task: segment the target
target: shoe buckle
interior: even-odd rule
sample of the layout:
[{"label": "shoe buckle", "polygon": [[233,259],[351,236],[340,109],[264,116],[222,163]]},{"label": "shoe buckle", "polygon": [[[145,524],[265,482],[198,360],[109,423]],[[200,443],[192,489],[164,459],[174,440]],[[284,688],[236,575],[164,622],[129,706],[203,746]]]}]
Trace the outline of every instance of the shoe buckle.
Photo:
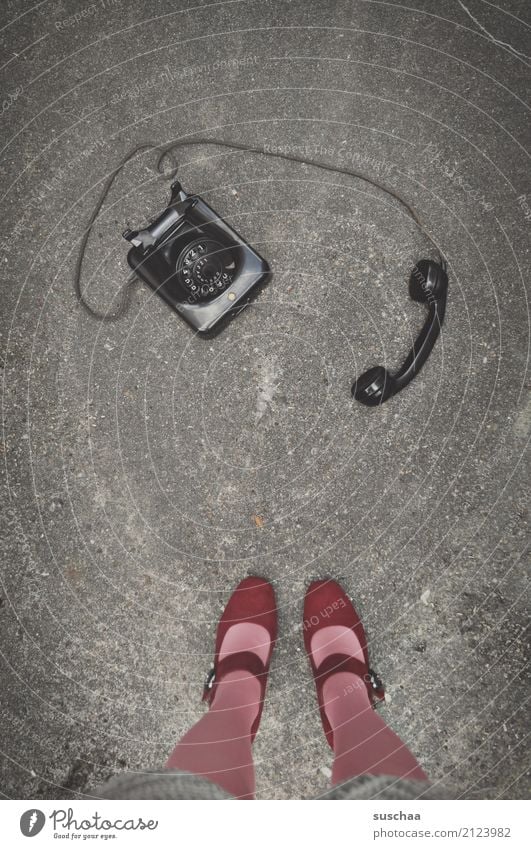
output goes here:
[{"label": "shoe buckle", "polygon": [[382,680],[376,672],[370,668],[368,670],[368,676],[369,682],[371,686],[374,691],[383,691],[384,688]]},{"label": "shoe buckle", "polygon": [[215,682],[216,672],[215,667],[212,667],[207,676],[204,687],[205,692],[208,693],[212,689]]}]

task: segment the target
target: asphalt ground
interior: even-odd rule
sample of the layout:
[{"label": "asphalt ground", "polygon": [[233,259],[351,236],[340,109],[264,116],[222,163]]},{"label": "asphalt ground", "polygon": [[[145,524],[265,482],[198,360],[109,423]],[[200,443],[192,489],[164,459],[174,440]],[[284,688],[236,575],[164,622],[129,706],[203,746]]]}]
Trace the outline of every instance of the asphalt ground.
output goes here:
[{"label": "asphalt ground", "polygon": [[[198,2],[15,2],[2,5],[2,222],[3,472],[0,702],[1,796],[21,798],[83,798],[114,772],[159,767],[179,737],[202,715],[201,690],[211,662],[216,622],[233,587],[247,574],[261,574],[275,583],[281,627],[261,727],[254,747],[259,798],[307,798],[326,791],[332,756],[322,732],[301,632],[303,596],[309,580],[329,575],[340,581],[356,603],[367,628],[373,665],[386,683],[388,700],[381,713],[408,744],[433,780],[463,798],[520,798],[529,794],[526,753],[528,680],[526,676],[529,390],[529,230],[531,218],[528,95],[531,48],[529,5],[522,0],[450,2]],[[374,363],[398,368],[424,321],[424,309],[407,297],[411,265],[434,250],[399,202],[362,180],[259,154],[198,145],[178,150],[179,176],[186,189],[200,194],[269,261],[274,275],[251,305],[214,339],[199,339],[147,286],[135,285],[127,313],[115,323],[96,322],[79,307],[72,284],[77,250],[105,179],[134,144],[191,139],[198,134],[360,171],[398,192],[415,208],[448,260],[450,285],[445,328],[424,370],[406,390],[377,410],[362,407],[350,398],[352,378]],[[96,309],[113,311],[128,273],[123,229],[141,226],[167,204],[169,181],[154,173],[155,153],[134,158],[115,181],[89,240],[81,278],[86,299]]]}]

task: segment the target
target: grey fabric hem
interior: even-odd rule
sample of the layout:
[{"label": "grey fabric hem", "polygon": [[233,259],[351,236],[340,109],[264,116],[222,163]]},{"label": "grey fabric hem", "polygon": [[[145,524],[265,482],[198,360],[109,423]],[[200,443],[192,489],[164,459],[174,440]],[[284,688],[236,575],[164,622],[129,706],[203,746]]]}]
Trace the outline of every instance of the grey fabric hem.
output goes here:
[{"label": "grey fabric hem", "polygon": [[201,799],[212,800],[234,800],[234,797],[229,794],[218,785],[198,775],[178,770],[166,770],[162,769],[135,773],[127,773],[119,774],[110,779],[104,786],[95,791],[95,796],[102,799],[131,800],[197,800]]},{"label": "grey fabric hem", "polygon": [[319,797],[321,799],[348,800],[376,800],[381,799],[390,800],[439,799],[452,798],[446,791],[440,788],[436,788],[428,782],[402,779],[395,776],[379,775],[365,775],[352,778],[340,785],[335,786]]},{"label": "grey fabric hem", "polygon": [[[178,770],[163,770],[134,773],[125,773],[116,775],[94,793],[97,798],[121,800],[235,800],[232,796],[216,784],[200,776]],[[453,798],[443,790],[437,789],[427,782],[405,780],[392,776],[378,775],[380,776],[365,775],[355,777],[340,785],[336,786],[316,798],[324,800],[363,800],[378,799],[395,800],[436,799]]]}]

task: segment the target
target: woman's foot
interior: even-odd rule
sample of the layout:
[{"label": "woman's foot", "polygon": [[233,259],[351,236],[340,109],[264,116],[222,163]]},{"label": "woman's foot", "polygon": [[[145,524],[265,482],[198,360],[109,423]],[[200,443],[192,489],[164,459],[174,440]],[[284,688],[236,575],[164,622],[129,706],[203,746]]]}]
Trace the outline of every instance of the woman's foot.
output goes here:
[{"label": "woman's foot", "polygon": [[269,666],[277,634],[277,617],[275,596],[272,586],[262,578],[248,577],[241,582],[231,596],[218,625],[216,639],[214,667],[208,678],[203,697],[210,705],[209,711],[179,742],[166,764],[166,768],[178,768],[201,775],[218,784],[237,798],[249,799],[254,797],[254,770],[251,746],[259,726],[265,695]]},{"label": "woman's foot", "polygon": [[277,613],[275,595],[272,585],[263,578],[255,577],[247,577],[237,586],[230,598],[218,625],[216,637],[214,666],[208,677],[203,698],[213,706],[218,697],[221,682],[229,675],[233,683],[238,681],[237,671],[242,683],[251,677],[255,679],[255,690],[258,684],[259,699],[251,731],[251,743],[258,729],[264,701],[270,662],[277,635]]},{"label": "woman's foot", "polygon": [[364,774],[393,776],[424,781],[426,776],[412,754],[400,739],[373,709],[376,702],[384,698],[383,688],[378,678],[369,667],[366,635],[361,621],[350,600],[341,587],[333,580],[313,582],[307,590],[304,609],[304,630],[305,644],[315,678],[322,722],[329,745],[333,748],[335,756],[332,772],[333,785]]},{"label": "woman's foot", "polygon": [[330,689],[327,682],[341,673],[351,676],[351,685],[360,691],[367,706],[384,698],[383,685],[369,667],[367,643],[364,629],[360,619],[350,600],[340,585],[332,580],[314,581],[308,588],[305,596],[303,629],[305,646],[313,671],[324,730],[330,746],[334,749],[333,732],[329,719]]}]

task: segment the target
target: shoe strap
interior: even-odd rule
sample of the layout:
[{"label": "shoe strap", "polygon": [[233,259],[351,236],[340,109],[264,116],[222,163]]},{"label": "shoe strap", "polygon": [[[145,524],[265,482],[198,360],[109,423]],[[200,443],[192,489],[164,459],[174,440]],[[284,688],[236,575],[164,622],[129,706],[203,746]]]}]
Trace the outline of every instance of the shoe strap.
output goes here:
[{"label": "shoe strap", "polygon": [[216,664],[214,668],[208,677],[203,698],[205,701],[212,702],[217,685],[228,673],[236,671],[249,673],[256,677],[264,691],[265,685],[265,679],[268,673],[268,666],[266,667],[256,653],[249,651],[243,651],[229,654]]},{"label": "shoe strap", "polygon": [[[365,684],[370,684],[369,679],[368,667],[365,662],[352,656],[336,653],[327,656],[315,670],[314,674],[321,687],[325,679],[331,675],[341,672],[347,672],[352,673],[363,680]],[[323,681],[318,680],[323,678]]]}]

